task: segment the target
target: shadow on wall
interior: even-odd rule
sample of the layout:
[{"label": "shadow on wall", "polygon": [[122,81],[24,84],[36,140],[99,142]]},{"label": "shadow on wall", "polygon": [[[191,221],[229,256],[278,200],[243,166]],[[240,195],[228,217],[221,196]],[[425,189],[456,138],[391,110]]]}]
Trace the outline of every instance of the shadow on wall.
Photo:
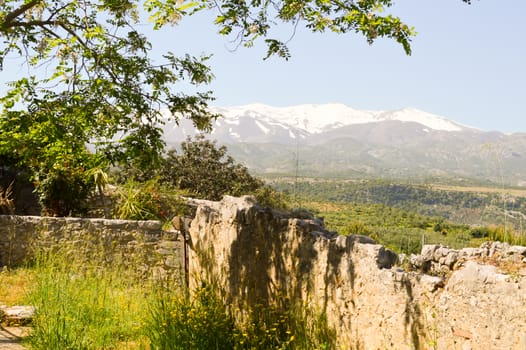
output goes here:
[{"label": "shadow on wall", "polygon": [[[239,229],[236,238],[232,243],[228,264],[231,268],[229,278],[229,297],[238,296],[250,305],[268,305],[278,302],[286,302],[286,299],[295,300],[301,300],[303,290],[309,287],[303,284],[307,281],[306,277],[311,271],[313,262],[316,258],[316,253],[312,244],[303,240],[291,239],[287,236],[291,231],[298,235],[297,227],[291,228],[292,223],[287,218],[275,217],[270,210],[259,210],[252,208],[247,211],[239,211],[236,219]],[[293,280],[290,275],[291,268],[299,273]]]},{"label": "shadow on wall", "polygon": [[420,339],[425,335],[426,331],[425,326],[423,322],[423,313],[421,309],[419,304],[415,301],[412,283],[407,277],[407,275],[403,275],[400,282],[400,286],[395,286],[395,288],[400,288],[405,289],[407,296],[407,300],[405,305],[404,316],[404,321],[406,328],[410,330],[410,338],[412,342],[414,349],[421,349],[421,343]]},{"label": "shadow on wall", "polygon": [[[342,280],[351,281],[351,290],[354,286],[354,271],[352,261],[347,258],[346,264],[342,264],[343,255],[352,249],[352,240],[342,240],[332,239],[340,236],[325,229],[322,222],[312,217],[303,220],[294,218],[289,215],[255,205],[230,213],[233,217],[228,218],[229,223],[224,222],[224,213],[205,205],[200,207],[200,215],[206,218],[205,221],[197,220],[192,225],[203,225],[203,227],[193,227],[193,251],[206,281],[216,285],[224,292],[225,303],[233,305],[242,310],[255,305],[267,306],[276,305],[287,308],[300,301],[305,301],[313,296],[313,275],[322,273],[323,285],[323,298],[318,298],[316,305],[318,312],[325,313],[335,288]],[[321,245],[327,244],[321,256],[316,248],[316,244]],[[323,270],[319,271],[319,266],[323,266]]]},{"label": "shadow on wall", "polygon": [[240,310],[245,322],[258,318],[262,308],[278,308],[286,311],[302,308],[326,320],[322,331],[337,334],[340,348],[365,348],[385,345],[382,335],[378,335],[378,325],[389,319],[387,333],[402,338],[397,344],[412,344],[411,348],[418,349],[424,347],[425,329],[425,313],[418,301],[419,291],[415,291],[412,278],[404,272],[398,272],[390,269],[398,258],[396,254],[375,243],[371,238],[357,235],[343,236],[327,231],[321,221],[314,218],[298,219],[287,214],[259,206],[243,198],[226,198],[219,202],[207,202],[200,205],[190,227],[191,245],[191,285],[198,287],[195,281],[213,284],[223,295],[223,301],[233,309]]}]

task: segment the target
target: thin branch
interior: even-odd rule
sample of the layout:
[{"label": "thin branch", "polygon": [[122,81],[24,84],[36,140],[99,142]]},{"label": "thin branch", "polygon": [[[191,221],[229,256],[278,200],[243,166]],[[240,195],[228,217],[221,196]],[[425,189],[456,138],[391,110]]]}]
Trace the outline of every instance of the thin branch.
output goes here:
[{"label": "thin branch", "polygon": [[290,37],[285,43],[286,44],[290,43],[295,36],[296,34],[298,25],[301,20],[301,14],[298,14],[298,16],[296,20],[294,21],[293,30],[293,31]]},{"label": "thin branch", "polygon": [[52,12],[50,14],[48,18],[48,20],[52,20],[55,15],[56,15],[66,8],[72,4],[70,3],[68,3],[63,6],[56,9]]},{"label": "thin branch", "polygon": [[[60,27],[61,27],[67,32],[71,35],[75,37],[81,45],[82,46],[86,49],[90,51],[93,55],[95,62],[99,62],[99,56],[97,52],[93,49],[88,46],[80,36],[67,25],[64,23],[59,23]],[[109,74],[113,81],[118,82],[119,80],[117,76],[113,73],[113,71],[108,68],[103,64],[100,64],[101,68]]]},{"label": "thin branch", "polygon": [[32,20],[27,22],[21,21],[12,21],[9,26],[9,28],[18,27],[29,28],[37,26],[42,28],[46,26],[57,26],[60,22],[53,20]]},{"label": "thin branch", "polygon": [[15,19],[16,18],[30,9],[37,5],[41,0],[33,0],[16,9],[11,12],[5,17],[4,22],[1,26],[7,28],[11,27],[10,23],[12,23]]}]

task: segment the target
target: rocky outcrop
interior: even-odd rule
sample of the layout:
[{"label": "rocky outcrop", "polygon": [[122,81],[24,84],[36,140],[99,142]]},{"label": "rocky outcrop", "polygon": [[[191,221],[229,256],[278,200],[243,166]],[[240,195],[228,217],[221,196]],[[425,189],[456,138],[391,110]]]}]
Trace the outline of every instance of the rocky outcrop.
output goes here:
[{"label": "rocky outcrop", "polygon": [[521,267],[522,263],[526,263],[526,247],[520,246],[512,246],[507,243],[495,242],[485,242],[478,248],[465,248],[458,250],[453,249],[440,245],[424,245],[420,255],[412,255],[409,260],[410,268],[434,275],[446,275],[462,266],[467,260],[472,260],[505,267],[505,266],[518,268],[522,271]]},{"label": "rocky outcrop", "polygon": [[[196,214],[189,228],[190,250],[190,277],[195,286],[203,280],[218,285],[224,293],[225,303],[241,309],[260,304],[271,303],[284,297],[302,301],[308,306],[326,315],[329,325],[336,331],[341,349],[521,349],[526,347],[526,292],[526,279],[522,273],[524,250],[520,247],[499,247],[489,243],[473,250],[452,250],[439,246],[425,246],[421,257],[411,257],[410,261],[419,271],[407,271],[395,265],[398,256],[366,236],[341,236],[326,230],[320,220],[294,218],[282,213],[258,206],[251,197],[236,198],[226,197],[220,202],[198,201]],[[511,265],[496,264],[497,257],[512,257],[517,270],[511,269]]]}]

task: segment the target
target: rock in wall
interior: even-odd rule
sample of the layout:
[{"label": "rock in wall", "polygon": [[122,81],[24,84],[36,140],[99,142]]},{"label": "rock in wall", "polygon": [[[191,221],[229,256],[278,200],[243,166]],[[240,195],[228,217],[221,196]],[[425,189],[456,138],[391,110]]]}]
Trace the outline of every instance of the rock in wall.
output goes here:
[{"label": "rock in wall", "polygon": [[60,245],[74,253],[80,251],[84,252],[87,256],[102,249],[110,260],[112,256],[124,258],[136,269],[137,273],[148,273],[154,270],[160,273],[182,274],[183,265],[182,257],[183,243],[180,234],[174,231],[170,232],[161,230],[161,223],[157,221],[116,220],[54,217],[0,215],[0,269],[4,266],[15,266],[23,264],[32,257],[32,253],[40,249],[47,249]]},{"label": "rock in wall", "polygon": [[309,307],[326,314],[329,325],[336,331],[340,349],[526,349],[526,280],[521,273],[509,274],[498,271],[496,266],[487,264],[475,257],[456,262],[448,275],[434,276],[418,271],[407,271],[396,266],[397,255],[364,236],[343,236],[327,231],[319,220],[292,218],[286,214],[257,206],[251,197],[226,197],[220,202],[200,201],[189,231],[191,249],[189,259],[190,282],[195,286],[203,280],[217,285],[224,293],[225,303],[240,309],[260,304],[269,304],[283,296],[305,302]]}]

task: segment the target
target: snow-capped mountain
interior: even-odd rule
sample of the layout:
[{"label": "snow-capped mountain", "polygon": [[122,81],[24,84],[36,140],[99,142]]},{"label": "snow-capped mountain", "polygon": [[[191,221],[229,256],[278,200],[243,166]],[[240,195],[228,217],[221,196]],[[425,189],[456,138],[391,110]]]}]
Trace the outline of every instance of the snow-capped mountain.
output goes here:
[{"label": "snow-capped mountain", "polygon": [[[295,165],[300,164],[302,174],[306,176],[416,176],[457,176],[500,181],[505,173],[516,184],[526,184],[526,134],[505,135],[499,132],[486,132],[451,121],[446,118],[413,108],[407,108],[391,111],[361,111],[341,104],[303,105],[288,107],[275,107],[259,104],[241,106],[213,108],[213,112],[220,113],[223,117],[215,121],[210,137],[227,146],[230,154],[255,172],[290,174],[295,172]],[[188,136],[197,133],[190,122],[182,119],[179,124],[168,122],[163,126],[168,146],[176,146]]]},{"label": "snow-capped mountain", "polygon": [[[267,122],[273,125],[293,127],[311,134],[321,133],[332,129],[355,124],[377,123],[388,120],[393,120],[405,122],[416,122],[434,130],[453,131],[461,131],[466,127],[442,117],[412,108],[408,108],[392,111],[365,111],[357,110],[342,104],[306,105],[301,105],[289,107],[274,107],[261,104],[252,104],[243,106],[219,108],[213,110],[223,115],[226,122],[230,123],[244,117],[249,117],[262,122]],[[261,129],[265,131],[265,126]]]},{"label": "snow-capped mountain", "polygon": [[[297,143],[297,137],[304,140],[314,135],[320,134],[351,125],[377,123],[388,121],[409,122],[420,124],[424,131],[434,130],[439,131],[460,131],[470,129],[445,118],[412,108],[408,108],[392,111],[365,111],[357,110],[342,104],[302,105],[287,107],[276,107],[260,104],[252,104],[243,106],[212,108],[213,112],[221,114],[223,117],[215,121],[212,133],[212,137],[223,143],[240,142],[272,142],[284,144]],[[184,135],[195,133],[190,124],[183,121],[182,125],[166,124],[165,129],[169,142],[176,141]]]}]

